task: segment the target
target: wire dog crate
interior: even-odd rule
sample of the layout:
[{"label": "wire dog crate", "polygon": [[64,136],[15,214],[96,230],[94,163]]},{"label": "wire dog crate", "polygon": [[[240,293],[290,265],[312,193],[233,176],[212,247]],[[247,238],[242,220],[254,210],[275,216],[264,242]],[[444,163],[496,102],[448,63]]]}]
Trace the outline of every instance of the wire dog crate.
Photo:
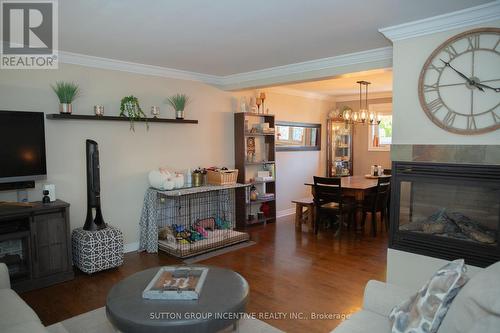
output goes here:
[{"label": "wire dog crate", "polygon": [[248,234],[234,230],[236,225],[235,210],[235,188],[241,185],[209,186],[169,191],[157,191],[157,209],[158,249],[180,258],[185,258],[248,240]]}]

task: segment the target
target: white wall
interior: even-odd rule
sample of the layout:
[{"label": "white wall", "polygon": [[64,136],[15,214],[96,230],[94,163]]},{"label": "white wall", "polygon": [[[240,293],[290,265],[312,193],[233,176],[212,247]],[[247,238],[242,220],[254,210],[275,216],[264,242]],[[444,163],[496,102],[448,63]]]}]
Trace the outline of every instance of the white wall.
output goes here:
[{"label": "white wall", "polygon": [[[162,117],[174,118],[174,114],[164,102],[165,97],[181,91],[192,97],[192,103],[186,108],[186,118],[200,120],[198,125],[152,123],[148,132],[143,123],[136,124],[136,132],[130,132],[128,122],[45,120],[48,176],[46,181],[37,182],[36,189],[29,191],[29,201],[41,200],[41,188],[44,183],[55,183],[57,197],[71,203],[71,228],[83,226],[86,210],[85,139],[97,140],[100,149],[102,206],[106,222],[117,226],[123,231],[126,244],[138,242],[138,226],[143,200],[144,192],[147,187],[147,172],[160,166],[166,166],[180,170],[190,167],[218,165],[232,167],[234,163],[232,97],[254,92],[229,93],[201,83],[62,64],[59,70],[0,70],[0,110],[42,111],[48,114],[58,112],[58,100],[49,86],[58,80],[75,81],[81,86],[82,96],[74,102],[74,114],[92,114],[95,103],[105,105],[105,115],[118,115],[120,99],[124,96],[132,94],[138,97],[143,110],[149,115],[150,105],[160,105]],[[285,208],[290,194],[304,189],[302,178],[306,179],[317,173],[323,162],[318,152],[291,153],[289,158],[282,159],[278,153],[278,210]],[[278,114],[278,120],[315,121],[326,118],[318,115],[318,110],[324,110],[323,103],[316,100],[269,93],[267,106]],[[16,200],[16,192],[0,192],[0,200]]]},{"label": "white wall", "polygon": [[[421,69],[430,54],[441,44],[451,37],[461,32],[481,26],[472,26],[467,28],[457,29],[439,33],[398,41],[393,44],[393,144],[500,144],[500,130],[480,135],[460,135],[447,132],[433,124],[421,108],[418,97],[418,81]],[[500,27],[500,20],[482,26]]]},{"label": "white wall", "polygon": [[277,196],[277,212],[291,212],[294,206],[290,200],[311,196],[311,189],[303,184],[306,182],[312,182],[315,175],[324,177],[326,168],[326,124],[327,114],[334,106],[333,102],[317,99],[311,99],[298,96],[285,95],[273,92],[267,94],[269,102],[266,101],[266,108],[269,107],[271,113],[276,114],[276,121],[281,121],[311,123],[321,123],[321,151],[290,151],[276,152]]},{"label": "white wall", "polygon": [[[394,80],[393,87],[393,144],[467,144],[496,145],[500,144],[500,130],[485,134],[468,136],[454,134],[443,130],[432,123],[421,108],[418,98],[418,79],[423,65],[430,54],[441,44],[449,38],[464,31],[479,27],[480,26],[471,26],[467,28],[459,29],[398,41],[393,44],[393,75]],[[417,288],[436,270],[447,262],[442,260],[388,249],[387,278],[389,282],[406,286]],[[483,26],[500,27],[500,20]],[[472,274],[480,268],[470,267]]]}]

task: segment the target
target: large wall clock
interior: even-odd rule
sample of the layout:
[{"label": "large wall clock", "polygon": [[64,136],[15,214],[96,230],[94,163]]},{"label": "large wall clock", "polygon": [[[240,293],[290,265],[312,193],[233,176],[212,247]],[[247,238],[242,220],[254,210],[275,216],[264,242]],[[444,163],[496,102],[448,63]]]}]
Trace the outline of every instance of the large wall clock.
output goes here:
[{"label": "large wall clock", "polygon": [[500,28],[479,28],[459,34],[449,39],[442,44],[429,56],[422,69],[419,80],[419,97],[421,106],[429,118],[438,126],[450,132],[466,135],[479,134],[500,129]]}]

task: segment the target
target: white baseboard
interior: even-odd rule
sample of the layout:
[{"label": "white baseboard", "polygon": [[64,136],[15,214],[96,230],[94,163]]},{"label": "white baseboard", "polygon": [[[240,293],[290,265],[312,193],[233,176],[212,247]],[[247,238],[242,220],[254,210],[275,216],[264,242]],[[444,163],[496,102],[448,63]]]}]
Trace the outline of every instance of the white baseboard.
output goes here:
[{"label": "white baseboard", "polygon": [[139,242],[134,242],[132,243],[124,244],[124,253],[135,252],[133,251],[138,251],[139,247]]},{"label": "white baseboard", "polygon": [[279,211],[278,210],[276,215],[278,219],[279,218],[295,214],[295,208],[291,208]]}]

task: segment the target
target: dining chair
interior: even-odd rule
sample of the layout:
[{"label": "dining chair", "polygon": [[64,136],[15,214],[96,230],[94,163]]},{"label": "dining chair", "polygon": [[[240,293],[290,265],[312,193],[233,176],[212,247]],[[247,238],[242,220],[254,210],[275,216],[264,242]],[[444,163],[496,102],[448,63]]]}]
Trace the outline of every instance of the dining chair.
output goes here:
[{"label": "dining chair", "polygon": [[392,173],[392,169],[384,169],[383,172],[384,175],[391,175]]},{"label": "dining chair", "polygon": [[338,214],[339,217],[338,222],[338,228],[335,234],[336,236],[340,235],[342,227],[344,223],[344,214],[346,213],[353,214],[354,206],[351,202],[344,200],[342,194],[341,177],[335,177],[330,178],[326,177],[320,177],[314,176],[313,199],[316,211],[315,216],[316,220],[315,227],[315,233],[318,234],[319,226],[323,218],[328,218],[331,222],[331,218],[335,218]]},{"label": "dining chair", "polygon": [[372,235],[376,237],[377,229],[377,222],[376,215],[379,211],[381,216],[381,220],[385,225],[387,231],[389,229],[388,202],[390,195],[390,191],[391,177],[379,177],[377,182],[377,186],[375,191],[371,194],[365,197],[365,201],[363,205],[362,228],[364,229],[367,213],[371,213],[372,231]]}]

